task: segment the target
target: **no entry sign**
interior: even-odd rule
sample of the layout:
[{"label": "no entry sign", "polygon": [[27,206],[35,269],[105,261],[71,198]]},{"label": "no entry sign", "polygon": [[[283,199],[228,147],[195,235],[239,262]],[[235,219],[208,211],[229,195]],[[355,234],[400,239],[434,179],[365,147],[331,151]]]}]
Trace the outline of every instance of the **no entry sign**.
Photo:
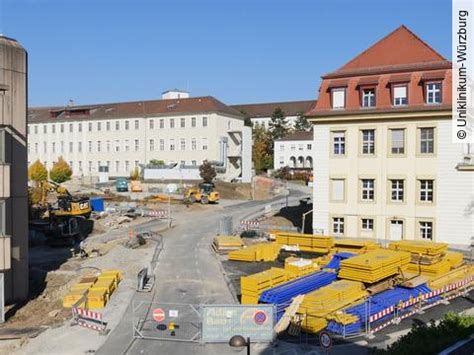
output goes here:
[{"label": "no entry sign", "polygon": [[165,318],[165,314],[164,310],[160,308],[157,308],[153,310],[153,319],[157,322],[162,322]]}]

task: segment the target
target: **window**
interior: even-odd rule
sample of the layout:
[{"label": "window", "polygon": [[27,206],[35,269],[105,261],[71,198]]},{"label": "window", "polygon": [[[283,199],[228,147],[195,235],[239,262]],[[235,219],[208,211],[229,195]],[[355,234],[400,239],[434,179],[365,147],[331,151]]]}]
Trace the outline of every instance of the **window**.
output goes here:
[{"label": "window", "polygon": [[69,132],[71,132],[72,134],[73,130],[73,124],[71,124],[73,123],[69,124]]},{"label": "window", "polygon": [[333,154],[336,155],[345,155],[345,132],[334,132],[333,135]]},{"label": "window", "polygon": [[107,140],[106,143],[106,151],[109,152],[110,152],[111,148],[110,140]]},{"label": "window", "polygon": [[180,121],[180,126],[181,128],[185,128],[185,118],[181,118]]},{"label": "window", "polygon": [[[129,141],[127,138],[125,141],[125,150],[127,153],[130,149],[129,145]],[[116,141],[116,145],[118,145],[118,141]]]},{"label": "window", "polygon": [[129,130],[129,122],[127,119],[125,122],[125,130]]},{"label": "window", "polygon": [[73,142],[69,142],[69,153],[72,153],[73,151]]},{"label": "window", "polygon": [[375,188],[375,180],[373,179],[363,179],[361,180],[362,190],[361,188],[362,195],[361,197],[362,201],[374,201]]},{"label": "window", "polygon": [[208,139],[206,138],[202,138],[202,150],[207,150],[208,148]]},{"label": "window", "polygon": [[296,149],[296,145],[292,144],[290,148],[292,150],[290,151],[295,151]]},{"label": "window", "polygon": [[284,158],[285,157],[281,156],[279,158],[279,164],[280,166],[284,166],[285,162],[284,164]]},{"label": "window", "polygon": [[[88,131],[91,132],[92,130],[92,122],[89,122],[88,125]],[[62,128],[61,131],[62,133]]]},{"label": "window", "polygon": [[43,133],[46,134],[47,132],[47,125],[45,125],[47,124],[43,125]]},{"label": "window", "polygon": [[130,168],[130,163],[127,159],[125,162],[125,171],[128,172],[129,172]]},{"label": "window", "polygon": [[391,180],[391,200],[394,201],[398,201],[402,202],[404,199],[404,180],[397,179],[395,180]]},{"label": "window", "polygon": [[107,121],[106,124],[106,130],[109,131],[110,131],[110,125],[111,127],[110,122],[111,121]]},{"label": "window", "polygon": [[331,200],[335,202],[341,202],[345,200],[345,180],[343,179],[331,179]]},{"label": "window", "polygon": [[[115,152],[119,152],[120,150],[120,142],[121,141],[117,140],[115,142]],[[128,141],[129,140],[125,140],[126,144],[125,150],[127,151],[129,150]]]},{"label": "window", "polygon": [[139,149],[139,141],[140,140],[136,139],[134,141],[134,147],[135,151],[138,151]]},{"label": "window", "polygon": [[434,128],[420,128],[420,153],[425,154],[430,154],[434,153]]},{"label": "window", "polygon": [[164,139],[160,139],[160,151],[164,151],[165,149],[165,143]]},{"label": "window", "polygon": [[364,89],[362,92],[362,107],[368,108],[371,107],[375,107],[375,89]]},{"label": "window", "polygon": [[150,139],[149,142],[149,149],[150,151],[154,151],[154,139]]},{"label": "window", "polygon": [[371,155],[375,154],[375,130],[371,129],[372,130],[362,130],[362,153],[366,155]]},{"label": "window", "polygon": [[174,139],[170,139],[170,150],[173,151],[175,150],[175,146]]},{"label": "window", "polygon": [[80,172],[82,172],[82,161],[78,161],[78,167]]},{"label": "window", "polygon": [[341,109],[345,107],[345,89],[343,88],[339,88],[335,89],[331,89],[332,107],[334,109]]},{"label": "window", "polygon": [[101,168],[100,170],[101,165],[101,161],[97,161],[97,171],[100,172]]},{"label": "window", "polygon": [[311,150],[312,148],[312,144],[307,144],[307,150]]},{"label": "window", "polygon": [[420,201],[423,202],[433,202],[434,181],[432,180],[419,180],[420,188]]},{"label": "window", "polygon": [[363,231],[373,231],[374,227],[373,229],[374,224],[374,220],[369,218],[364,218],[361,220],[362,224],[361,227]]},{"label": "window", "polygon": [[202,117],[202,125],[203,127],[207,127],[208,125],[208,121],[207,117]]},{"label": "window", "polygon": [[73,161],[69,161],[69,165],[72,171],[73,169],[74,171],[73,166]]},{"label": "window", "polygon": [[37,134],[38,134],[38,126],[34,126],[34,133]]},{"label": "window", "polygon": [[432,82],[426,84],[426,103],[429,104],[437,104],[441,103],[441,83],[439,82]]},{"label": "window", "polygon": [[115,121],[115,130],[119,130],[120,128],[120,121]]},{"label": "window", "polygon": [[120,161],[115,161],[115,170],[117,173],[120,169]]},{"label": "window", "polygon": [[64,133],[64,124],[60,124],[60,132],[63,133]]},{"label": "window", "polygon": [[52,144],[52,152],[55,153],[56,151],[56,144],[54,141]]},{"label": "window", "polygon": [[196,117],[192,117],[191,120],[191,125],[194,129],[196,126]]},{"label": "window", "polygon": [[192,164],[193,166],[197,166],[197,161],[196,160],[192,160]]},{"label": "window", "polygon": [[154,121],[155,120],[151,119],[149,121],[149,129],[154,129]]},{"label": "window", "polygon": [[43,142],[43,152],[46,153],[47,151],[47,143],[45,142]]},{"label": "window", "polygon": [[139,161],[137,160],[135,160],[134,165],[136,168],[139,167]]},{"label": "window", "polygon": [[78,123],[78,132],[82,132],[82,123]]},{"label": "window", "polygon": [[79,153],[82,152],[82,142],[78,142],[78,151]]},{"label": "window", "polygon": [[61,153],[64,153],[64,141],[61,141],[60,144],[60,149]]},{"label": "window", "polygon": [[181,166],[185,166],[186,165],[184,160],[181,160],[180,164]]},{"label": "window", "polygon": [[88,169],[89,173],[92,172],[92,161],[88,161]]},{"label": "window", "polygon": [[159,125],[160,129],[163,129],[164,127],[164,119],[160,119],[159,121]]},{"label": "window", "polygon": [[343,235],[344,233],[344,218],[340,217],[337,217],[333,218],[333,233],[336,235]]},{"label": "window", "polygon": [[405,140],[405,130],[403,129],[391,129],[391,154],[404,154],[405,152],[404,148]]},{"label": "window", "polygon": [[[56,126],[54,123],[52,126],[52,133],[56,133]],[[80,129],[79,131],[81,131]]]},{"label": "window", "polygon": [[278,150],[283,151],[284,151],[284,146],[285,148],[284,144],[279,144],[280,149]]},{"label": "window", "polygon": [[196,138],[192,138],[191,141],[191,148],[192,150],[196,150],[197,148]]},{"label": "window", "polygon": [[180,149],[182,150],[186,150],[186,140],[183,138],[181,138],[180,141]]},{"label": "window", "polygon": [[35,143],[35,153],[38,153],[38,143]]},{"label": "window", "polygon": [[101,131],[101,122],[97,122],[97,131]]},{"label": "window", "polygon": [[421,239],[433,240],[433,223],[431,222],[427,222],[423,221],[419,223],[420,231],[420,235]]},{"label": "window", "polygon": [[299,144],[298,146],[298,150],[301,151],[305,150],[304,149],[304,145],[303,144]]},{"label": "window", "polygon": [[97,152],[101,152],[101,141],[97,141]]},{"label": "window", "polygon": [[89,153],[92,152],[92,141],[88,141],[88,151]]},{"label": "window", "polygon": [[396,106],[403,106],[408,104],[407,89],[407,85],[402,85],[404,86],[394,86],[393,89],[393,105]]},{"label": "window", "polygon": [[139,128],[139,120],[135,120],[134,122],[134,126],[135,130],[138,130]]},{"label": "window", "polygon": [[170,128],[174,128],[175,126],[175,122],[173,118],[171,119],[170,120]]}]

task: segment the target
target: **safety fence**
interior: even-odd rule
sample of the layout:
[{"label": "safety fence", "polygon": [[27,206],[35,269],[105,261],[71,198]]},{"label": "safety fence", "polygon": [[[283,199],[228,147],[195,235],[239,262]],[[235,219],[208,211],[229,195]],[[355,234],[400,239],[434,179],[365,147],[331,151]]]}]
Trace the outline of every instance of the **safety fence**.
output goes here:
[{"label": "safety fence", "polygon": [[275,230],[293,232],[297,232],[299,228],[292,226],[280,226],[261,223],[259,220],[241,220],[240,223],[240,229],[243,230],[253,230],[268,231]]},{"label": "safety fence", "polygon": [[89,310],[77,307],[78,306],[72,306],[72,325],[78,325],[85,328],[97,331],[101,334],[107,334],[107,322],[104,321],[102,313]]}]

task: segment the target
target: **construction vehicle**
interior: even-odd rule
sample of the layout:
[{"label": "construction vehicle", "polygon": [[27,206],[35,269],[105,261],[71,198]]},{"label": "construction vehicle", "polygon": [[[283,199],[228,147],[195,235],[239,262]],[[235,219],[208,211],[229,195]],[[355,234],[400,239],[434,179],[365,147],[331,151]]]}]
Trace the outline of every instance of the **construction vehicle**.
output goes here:
[{"label": "construction vehicle", "polygon": [[213,183],[205,183],[200,183],[198,188],[193,187],[186,190],[184,197],[184,201],[191,203],[200,202],[201,204],[218,203],[220,197],[219,192],[214,190],[215,186]]},{"label": "construction vehicle", "polygon": [[[78,239],[82,239],[92,231],[92,223],[87,223],[92,211],[89,197],[85,196],[74,196],[64,187],[52,181],[43,181],[38,184],[40,196],[38,204],[34,207],[40,220],[30,222],[30,228],[39,230],[45,234],[50,244],[60,245],[67,244],[73,244]],[[49,201],[48,197],[50,193],[55,193],[56,197],[55,201]]]}]

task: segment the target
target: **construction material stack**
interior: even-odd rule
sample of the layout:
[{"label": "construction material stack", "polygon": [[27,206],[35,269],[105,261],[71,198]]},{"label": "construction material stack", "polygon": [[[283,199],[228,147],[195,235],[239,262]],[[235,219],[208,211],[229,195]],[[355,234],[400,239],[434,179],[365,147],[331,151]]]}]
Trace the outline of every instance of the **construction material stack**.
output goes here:
[{"label": "construction material stack", "polygon": [[409,252],[382,249],[378,249],[373,251],[363,254],[341,261],[341,267],[338,276],[343,279],[363,282],[369,284],[371,284],[398,274],[404,271],[410,262],[411,257]]},{"label": "construction material stack", "polygon": [[380,246],[375,242],[370,240],[348,239],[336,239],[334,246],[331,251],[336,253],[345,252],[355,253],[360,254],[368,252],[380,248]]},{"label": "construction material stack", "polygon": [[288,272],[283,269],[277,268],[271,268],[271,269],[258,273],[252,275],[246,276],[241,277],[241,304],[257,304],[260,296],[262,292],[268,289],[281,284],[287,281],[289,276]]},{"label": "construction material stack", "polygon": [[240,249],[229,252],[228,257],[229,260],[238,261],[254,262],[257,261],[274,261],[278,256],[280,250],[280,246],[276,243],[260,243],[252,245]]},{"label": "construction material stack", "polygon": [[217,253],[224,254],[228,253],[232,251],[242,249],[243,245],[242,239],[238,236],[217,236],[216,238],[215,236],[212,246],[213,248]]},{"label": "construction material stack", "polygon": [[330,249],[334,246],[334,238],[328,236],[307,234],[292,233],[282,232],[276,232],[275,235],[276,243],[278,243],[281,247],[286,246],[293,247],[297,250],[301,251],[317,253],[322,253],[324,254],[329,253]]}]

